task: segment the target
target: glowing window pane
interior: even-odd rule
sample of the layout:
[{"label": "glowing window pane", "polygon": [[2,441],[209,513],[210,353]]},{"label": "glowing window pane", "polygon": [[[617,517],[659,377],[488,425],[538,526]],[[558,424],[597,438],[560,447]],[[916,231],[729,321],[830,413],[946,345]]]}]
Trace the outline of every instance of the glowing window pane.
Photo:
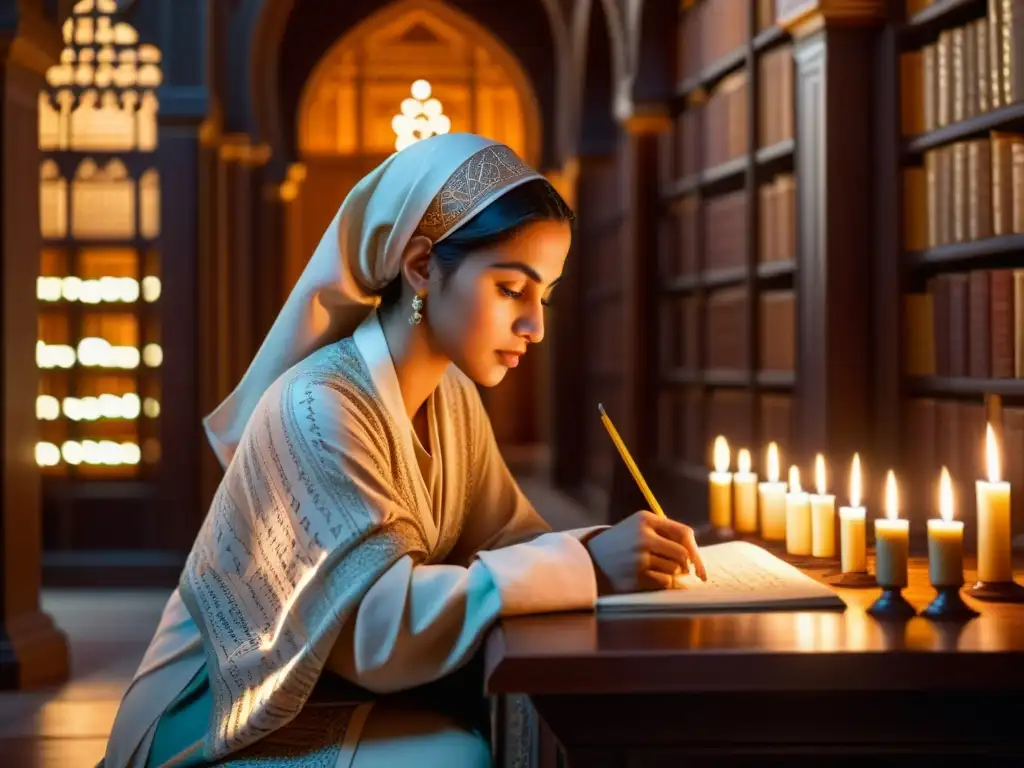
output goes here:
[{"label": "glowing window pane", "polygon": [[86,279],[97,279],[105,277],[126,278],[134,278],[137,273],[138,254],[135,250],[128,248],[107,248],[103,249],[89,248],[81,251],[79,255],[79,277]]},{"label": "glowing window pane", "polygon": [[157,146],[157,123],[158,101],[153,93],[148,92],[143,95],[135,116],[137,135],[137,148],[141,151],[154,151]]},{"label": "glowing window pane", "polygon": [[159,175],[157,169],[150,169],[143,174],[140,180],[140,235],[144,238],[152,239],[158,237],[160,230],[160,188]]},{"label": "glowing window pane", "polygon": [[38,101],[38,140],[40,149],[47,150],[54,150],[60,147],[60,114],[52,105],[47,93],[40,93]]},{"label": "glowing window pane", "polygon": [[61,239],[67,236],[67,181],[61,177],[57,164],[52,160],[44,160],[40,168],[40,217],[41,235],[45,238]]},{"label": "glowing window pane", "polygon": [[128,176],[124,166],[119,160],[112,160],[101,170],[92,161],[86,160],[81,163],[72,185],[72,235],[77,238],[112,239],[129,239],[135,236],[135,184]]},{"label": "glowing window pane", "polygon": [[136,116],[134,112],[121,108],[114,93],[106,92],[100,99],[97,92],[90,91],[83,94],[79,107],[73,111],[70,118],[71,138],[71,148],[77,150],[131,150],[135,145]]}]

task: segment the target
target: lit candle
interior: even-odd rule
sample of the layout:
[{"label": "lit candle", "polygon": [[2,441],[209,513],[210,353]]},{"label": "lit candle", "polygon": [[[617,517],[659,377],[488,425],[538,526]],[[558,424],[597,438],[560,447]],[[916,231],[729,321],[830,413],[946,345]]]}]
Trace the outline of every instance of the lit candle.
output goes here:
[{"label": "lit candle", "polygon": [[1000,463],[994,431],[989,423],[986,430],[986,456],[988,481],[980,480],[976,482],[978,547],[978,581],[989,583],[1003,583],[1012,581],[1010,494],[1010,483],[1000,480]]},{"label": "lit candle", "polygon": [[940,477],[939,502],[940,518],[927,520],[929,571],[929,581],[935,587],[960,587],[963,583],[963,543],[964,525],[963,521],[953,519],[954,500],[951,480],[947,468],[943,466]]},{"label": "lit candle", "polygon": [[823,456],[819,453],[816,457],[815,466],[816,493],[810,496],[812,545],[811,553],[813,557],[830,558],[835,556],[835,496],[826,493],[826,469]]},{"label": "lit candle", "polygon": [[762,538],[768,541],[781,541],[785,539],[786,529],[786,483],[779,481],[780,471],[780,464],[779,453],[776,443],[772,442],[768,445],[767,458],[767,473],[768,480],[759,484],[759,498],[761,533]]},{"label": "lit candle", "polygon": [[748,449],[742,449],[738,452],[737,465],[737,472],[733,475],[734,507],[735,530],[739,533],[755,533],[757,529],[757,475],[751,472],[751,457]]},{"label": "lit candle", "polygon": [[714,528],[722,530],[730,529],[732,523],[731,499],[732,489],[732,475],[729,471],[730,455],[728,443],[723,436],[718,436],[714,443],[713,457],[714,469],[709,476],[709,490],[710,522]]},{"label": "lit candle", "polygon": [[859,454],[854,454],[851,465],[849,495],[849,506],[840,508],[841,569],[843,573],[866,573],[866,518],[865,509],[861,504],[861,495],[862,481]]},{"label": "lit candle", "polygon": [[876,581],[884,588],[904,588],[908,583],[909,520],[899,518],[898,491],[894,473],[890,470],[886,476],[885,497],[885,508],[886,518],[875,519],[876,555]]},{"label": "lit candle", "polygon": [[811,525],[811,512],[809,495],[801,490],[798,467],[791,466],[789,472],[789,491],[786,496],[786,527],[785,536],[787,553],[794,555],[810,555],[812,548]]}]

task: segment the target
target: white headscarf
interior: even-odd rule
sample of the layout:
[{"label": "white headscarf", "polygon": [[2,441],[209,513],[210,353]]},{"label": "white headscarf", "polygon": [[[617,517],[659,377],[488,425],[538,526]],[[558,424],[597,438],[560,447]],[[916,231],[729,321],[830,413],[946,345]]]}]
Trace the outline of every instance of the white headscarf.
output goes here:
[{"label": "white headscarf", "polygon": [[474,134],[454,133],[424,139],[391,156],[356,184],[344,200],[238,386],[203,422],[211,444],[224,468],[229,464],[247,423],[262,395],[279,376],[321,347],[349,335],[379,302],[379,292],[400,273],[401,255],[413,234],[423,234],[438,243],[503,193],[523,183],[544,177],[529,167],[506,146]]}]

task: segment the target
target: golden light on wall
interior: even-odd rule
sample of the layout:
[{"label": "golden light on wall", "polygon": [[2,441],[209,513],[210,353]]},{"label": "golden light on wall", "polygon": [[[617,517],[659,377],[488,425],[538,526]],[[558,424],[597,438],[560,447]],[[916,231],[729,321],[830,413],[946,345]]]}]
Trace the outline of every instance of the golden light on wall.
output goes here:
[{"label": "golden light on wall", "polygon": [[40,199],[43,244],[36,290],[40,308],[36,360],[41,380],[35,408],[41,436],[36,448],[36,462],[50,473],[82,477],[139,478],[140,466],[159,460],[160,372],[163,362],[159,316],[152,307],[161,298],[160,258],[155,246],[160,233],[160,181],[153,152],[157,145],[157,88],[162,82],[161,53],[155,46],[140,42],[136,29],[116,19],[115,0],[78,0],[62,27],[64,46],[59,63],[47,70],[47,89],[39,95]]},{"label": "golden light on wall", "polygon": [[406,147],[418,141],[435,135],[448,133],[451,128],[451,120],[443,113],[443,106],[437,98],[431,96],[432,88],[428,80],[418,79],[411,85],[411,96],[403,100],[400,106],[401,111],[392,119],[392,128],[396,134],[395,145],[396,151],[400,151]]},{"label": "golden light on wall", "polygon": [[[506,144],[529,162],[537,162],[541,144],[540,108],[530,81],[521,65],[497,36],[451,5],[430,0],[406,0],[398,5],[386,4],[337,41],[318,62],[303,89],[297,122],[300,157],[307,163],[321,157],[386,155],[427,135],[455,131],[471,131]],[[432,127],[433,109],[445,117]]]}]

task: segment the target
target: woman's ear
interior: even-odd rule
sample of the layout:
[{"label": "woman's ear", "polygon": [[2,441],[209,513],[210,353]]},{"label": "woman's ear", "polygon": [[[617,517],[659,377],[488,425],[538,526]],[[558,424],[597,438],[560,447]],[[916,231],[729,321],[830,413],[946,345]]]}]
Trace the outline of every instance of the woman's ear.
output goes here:
[{"label": "woman's ear", "polygon": [[409,240],[403,252],[401,269],[404,276],[414,293],[419,294],[426,291],[428,287],[430,252],[433,243],[429,238],[421,235],[416,235]]}]

